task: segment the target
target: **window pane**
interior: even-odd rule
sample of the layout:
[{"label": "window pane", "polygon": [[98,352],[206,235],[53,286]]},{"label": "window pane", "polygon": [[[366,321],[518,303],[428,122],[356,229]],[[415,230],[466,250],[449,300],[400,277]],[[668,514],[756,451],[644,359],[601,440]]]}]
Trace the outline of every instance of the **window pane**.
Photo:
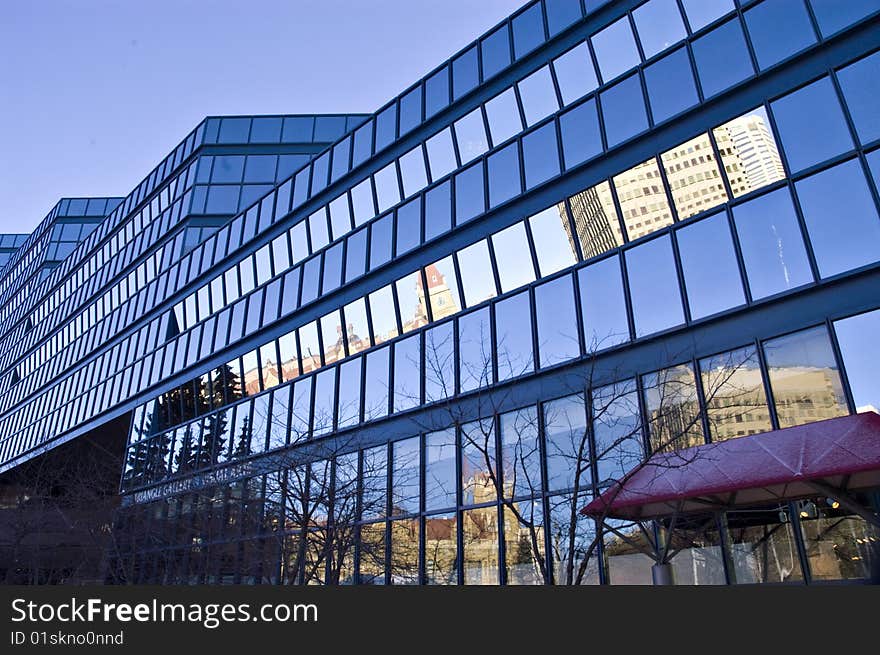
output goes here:
[{"label": "window pane", "polygon": [[326,207],[323,207],[309,216],[308,221],[312,252],[315,252],[329,243],[329,233]]},{"label": "window pane", "polygon": [[428,295],[434,322],[461,310],[458,288],[457,279],[451,255],[433,264],[427,266],[424,270],[427,281]]},{"label": "window pane", "polygon": [[691,64],[686,48],[681,48],[652,64],[645,69],[645,77],[648,95],[655,124],[663,121],[697,104],[698,98]]},{"label": "window pane", "polygon": [[387,262],[391,259],[392,234],[393,226],[393,215],[389,213],[372,224],[370,228],[370,261],[369,266],[371,270]]},{"label": "window pane", "polygon": [[499,145],[514,135],[520,133],[523,128],[515,95],[513,89],[508,89],[486,103],[485,107],[493,146]]},{"label": "window pane", "polygon": [[387,146],[395,139],[396,133],[397,111],[396,105],[393,104],[382,111],[378,114],[376,121],[375,150],[377,152]]},{"label": "window pane", "polygon": [[[502,475],[504,493],[506,497],[520,498],[540,495],[542,488],[538,420],[536,407],[531,406],[526,408],[506,413],[500,415]],[[529,510],[520,505],[519,510],[527,522],[530,517],[526,514]],[[513,527],[520,520],[511,515]],[[507,561],[513,560],[512,552]],[[527,526],[520,526],[527,531]]]},{"label": "window pane", "polygon": [[[520,176],[520,164],[517,143],[512,144],[493,154],[488,157],[489,203],[490,207],[494,207],[518,195],[522,192]],[[479,192],[475,188],[474,195]],[[457,200],[459,195],[457,188]],[[481,189],[478,195],[482,195]]]},{"label": "window pane", "polygon": [[448,429],[425,435],[425,509],[428,511],[453,507],[456,505],[456,446],[454,429]]},{"label": "window pane", "polygon": [[698,319],[744,303],[745,299],[726,214],[721,213],[682,228],[676,233],[690,310],[693,319]]},{"label": "window pane", "polygon": [[631,241],[671,224],[673,220],[659,168],[656,160],[653,158],[614,177],[613,182],[623,216],[628,236]]},{"label": "window pane", "polygon": [[421,202],[420,198],[416,198],[399,208],[396,213],[396,241],[395,246],[396,254],[399,255],[413,249],[421,243]]},{"label": "window pane", "polygon": [[310,422],[311,418],[311,405],[313,377],[297,380],[294,387],[291,416],[291,432],[289,443],[293,444],[310,438],[311,434]]},{"label": "window pane", "polygon": [[345,306],[344,310],[346,326],[346,338],[350,354],[354,354],[370,347],[370,337],[367,323],[366,304],[362,297]]},{"label": "window pane", "polygon": [[364,421],[383,417],[388,414],[389,394],[389,377],[390,347],[385,347],[369,352],[366,356],[366,364],[364,398]]},{"label": "window pane", "polygon": [[383,212],[399,202],[401,199],[396,164],[392,162],[376,173],[374,177],[378,207],[379,212]]},{"label": "window pane", "polygon": [[880,258],[880,219],[858,160],[852,160],[797,182],[795,186],[821,276],[826,277],[871,263]]},{"label": "window pane", "polygon": [[504,380],[530,372],[534,369],[531,324],[531,311],[528,292],[524,292],[498,302],[495,306],[496,326],[496,348],[499,380]]},{"label": "window pane", "polygon": [[713,132],[726,174],[734,197],[738,197],[751,191],[785,178],[785,174],[775,139],[770,129],[764,108],[759,108],[716,128]]},{"label": "window pane", "polygon": [[779,425],[783,428],[844,415],[848,412],[837,365],[826,329],[821,326],[765,342],[764,349],[772,392]]},{"label": "window pane", "polygon": [[464,584],[471,585],[497,585],[499,581],[498,560],[498,529],[497,506],[493,506],[485,508],[470,510],[463,513],[462,526],[464,552],[463,556],[464,578]]},{"label": "window pane", "polygon": [[614,256],[595,263],[578,271],[585,342],[587,352],[592,353],[629,340],[629,332],[625,298],[618,256]]},{"label": "window pane", "polygon": [[673,258],[670,239],[667,235],[641,245],[625,253],[637,338],[681,324],[684,320],[677,275]]},{"label": "window pane", "polygon": [[780,189],[733,208],[736,230],[739,238],[749,284],[754,299],[758,299],[797,287],[813,280],[790,194],[787,189]]},{"label": "window pane", "polygon": [[839,71],[838,76],[846,103],[854,122],[859,139],[863,143],[867,143],[880,137],[880,53],[876,53]]},{"label": "window pane", "polygon": [[563,102],[566,106],[598,87],[598,83],[588,48],[585,42],[573,48],[553,61],[553,65]]},{"label": "window pane", "polygon": [[339,429],[357,424],[360,419],[361,390],[360,392],[362,359],[355,358],[341,364],[339,370],[339,385],[337,418]]},{"label": "window pane", "polygon": [[476,388],[488,386],[493,380],[493,371],[491,330],[488,306],[465,315],[460,318],[458,324],[460,387],[462,393]]},{"label": "window pane", "polygon": [[421,377],[420,333],[394,343],[394,390],[393,403],[394,411],[399,412],[417,406],[421,403],[421,396],[420,383]]},{"label": "window pane", "polygon": [[586,419],[586,408],[583,396],[579,394],[543,403],[546,458],[547,462],[547,491],[553,491],[574,489],[576,480],[579,491],[590,490],[591,481],[590,468],[591,457]]},{"label": "window pane", "polygon": [[447,128],[427,140],[426,145],[432,181],[438,180],[457,168],[457,164],[454,151],[451,130]]},{"label": "window pane", "polygon": [[875,0],[848,0],[842,3],[836,0],[809,0],[812,6],[822,34],[826,37],[851,24],[863,17],[878,10]]},{"label": "window pane", "polygon": [[577,325],[571,275],[566,275],[535,288],[535,298],[537,318],[539,357],[539,365],[543,368],[579,356],[580,349],[577,331]]},{"label": "window pane", "polygon": [[544,34],[542,10],[541,5],[534,5],[512,19],[512,26],[515,57],[518,59],[544,42]]},{"label": "window pane", "polygon": [[420,509],[420,437],[414,437],[392,443],[392,479],[391,483],[392,497],[392,514],[409,514],[418,513]]},{"label": "window pane", "polygon": [[559,106],[549,66],[545,66],[517,83],[527,126],[532,126],[558,110]]},{"label": "window pane", "polygon": [[579,0],[545,0],[545,6],[549,31],[551,37],[573,23],[581,18],[581,8]]},{"label": "window pane", "polygon": [[[555,122],[551,122],[537,130],[523,137],[522,142],[526,188],[530,189],[558,175],[560,171],[556,126]],[[490,181],[492,174],[490,168]]]},{"label": "window pane", "polygon": [[321,334],[324,351],[324,361],[326,365],[345,357],[344,342],[342,334],[342,328],[341,315],[339,310],[335,310],[320,318]]},{"label": "window pane", "polygon": [[730,541],[731,579],[738,584],[769,583],[798,581],[803,579],[790,517],[788,504],[771,506],[761,509],[751,509],[745,512],[729,512],[726,516],[727,529]]},{"label": "window pane", "polygon": [[574,264],[577,259],[566,210],[563,203],[548,208],[530,217],[529,222],[533,238],[540,271],[540,277],[545,277]]},{"label": "window pane", "polygon": [[397,293],[402,333],[406,333],[427,324],[427,317],[424,293],[420,271],[416,271],[402,278],[395,283]]},{"label": "window pane", "polygon": [[682,18],[675,0],[652,0],[639,7],[632,13],[645,57],[649,58],[667,48],[671,45],[685,38],[686,34]]},{"label": "window pane", "polygon": [[322,288],[322,293],[326,293],[335,289],[340,285],[342,273],[342,243],[338,243],[325,252]]},{"label": "window pane", "polygon": [[776,0],[772,2],[763,2],[744,13],[747,28],[753,44],[759,67],[765,69],[782,60],[815,43],[816,38],[803,0]]},{"label": "window pane", "polygon": [[393,338],[398,335],[397,320],[391,285],[390,285],[369,294],[370,313],[372,321],[374,343],[378,344]]},{"label": "window pane", "polygon": [[304,374],[321,367],[321,352],[318,340],[318,325],[316,320],[298,329],[302,367]]},{"label": "window pane", "polygon": [[495,234],[491,238],[500,280],[502,294],[530,283],[536,279],[531,257],[525,256],[529,249],[524,223],[519,222]]},{"label": "window pane", "polygon": [[427,79],[425,83],[425,114],[426,118],[432,116],[440,110],[448,105],[449,101],[449,68],[445,66]]},{"label": "window pane", "polygon": [[768,431],[772,428],[757,350],[751,346],[706,358],[700,361],[701,376],[711,439],[716,441]]},{"label": "window pane", "polygon": [[457,585],[457,565],[458,561],[457,536],[457,513],[429,516],[425,518],[425,535],[424,539],[425,557],[425,583],[429,585]]},{"label": "window pane", "polygon": [[568,198],[576,231],[584,258],[588,259],[621,245],[623,241],[620,225],[608,182],[602,182]]},{"label": "window pane", "polygon": [[355,225],[359,226],[376,215],[376,211],[372,193],[372,186],[369,178],[352,188],[351,195]]},{"label": "window pane", "polygon": [[429,191],[425,194],[425,241],[428,241],[452,228],[452,216],[451,183],[448,181]]},{"label": "window pane", "polygon": [[473,306],[496,295],[494,276],[488,250],[487,240],[483,240],[461,250],[457,254],[466,306]]},{"label": "window pane", "polygon": [[489,147],[481,107],[474,110],[457,121],[454,126],[461,162],[465,164],[486,152]]},{"label": "window pane", "polygon": [[455,394],[455,350],[453,322],[447,322],[425,331],[425,364],[424,368],[425,386],[425,401],[429,403],[450,398]]},{"label": "window pane", "polygon": [[422,122],[422,90],[420,86],[413,89],[400,99],[399,131],[401,136],[405,134]]},{"label": "window pane", "polygon": [[644,454],[639,402],[635,381],[631,380],[598,388],[592,393],[592,407],[593,427],[598,474],[597,483],[601,489],[609,483],[620,480],[642,461]]},{"label": "window pane", "polygon": [[626,16],[591,37],[591,39],[603,80],[607,82],[640,63],[640,59],[633,34],[628,20]]},{"label": "window pane", "polygon": [[479,84],[479,76],[477,55],[477,51],[476,47],[472,47],[467,51],[454,59],[452,63],[453,71],[453,98],[457,99]]},{"label": "window pane", "polygon": [[710,97],[751,76],[754,73],[740,22],[734,19],[716,28],[693,42],[693,51],[697,69],[705,97]]},{"label": "window pane", "polygon": [[880,309],[837,321],[834,324],[849,385],[857,412],[872,411],[880,414],[880,379],[876,376],[877,367],[880,362],[880,347],[876,336],[880,333]]},{"label": "window pane", "polygon": [[404,192],[404,197],[408,197],[427,186],[427,176],[424,159],[421,147],[418,146],[399,158],[399,162]]},{"label": "window pane", "polygon": [[735,8],[733,0],[681,0],[692,31],[697,31]]},{"label": "window pane", "polygon": [[509,33],[508,26],[505,24],[494,32],[482,40],[480,46],[481,46],[483,79],[487,80],[501,70],[507,67],[511,63]]},{"label": "window pane", "polygon": [[700,409],[694,375],[691,365],[681,364],[642,377],[644,390],[646,410],[651,448],[653,452],[666,452],[699,445],[704,443],[702,427],[700,420]]},{"label": "window pane", "polygon": [[591,99],[570,110],[561,115],[559,120],[565,169],[569,169],[601,153],[603,148],[595,100]]},{"label": "window pane", "polygon": [[455,216],[456,224],[460,225],[485,211],[485,201],[483,167],[482,163],[477,163],[459,173],[455,177]]},{"label": "window pane", "polygon": [[638,74],[635,74],[600,94],[608,146],[612,147],[647,129],[648,123],[643,94]]},{"label": "window pane", "polygon": [[[496,464],[494,419],[485,419],[461,425],[461,472],[462,504],[469,505],[497,500],[497,495],[490,475],[497,472]],[[494,506],[491,511],[496,512]]]},{"label": "window pane", "polygon": [[778,100],[770,103],[790,169],[796,172],[853,148],[853,143],[838,99],[830,80],[826,77]]},{"label": "window pane", "polygon": [[[387,495],[387,448],[385,444],[363,451],[362,464],[361,519],[366,520],[373,520],[387,515],[386,501]],[[384,555],[381,559],[380,569],[384,571]],[[384,523],[380,523],[381,530],[384,534]],[[363,527],[361,537],[363,542]]]},{"label": "window pane", "polygon": [[689,217],[728,201],[728,197],[723,182],[708,136],[704,134],[662,154],[661,160],[667,175],[667,181],[671,188],[679,220],[683,220]]},{"label": "window pane", "polygon": [[354,233],[348,237],[347,242],[345,273],[345,281],[349,282],[364,274],[366,270],[367,240],[367,227]]}]

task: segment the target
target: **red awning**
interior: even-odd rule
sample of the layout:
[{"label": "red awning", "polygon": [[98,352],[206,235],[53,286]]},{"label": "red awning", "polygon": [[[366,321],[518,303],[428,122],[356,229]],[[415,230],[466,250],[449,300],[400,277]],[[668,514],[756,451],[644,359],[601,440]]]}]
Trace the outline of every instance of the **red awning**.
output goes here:
[{"label": "red awning", "polygon": [[651,519],[678,513],[685,513],[756,505],[820,495],[821,489],[845,492],[880,486],[880,414],[865,413],[822,421],[690,448],[672,453],[658,453],[614,484],[582,510],[584,514],[597,517],[632,519]]}]

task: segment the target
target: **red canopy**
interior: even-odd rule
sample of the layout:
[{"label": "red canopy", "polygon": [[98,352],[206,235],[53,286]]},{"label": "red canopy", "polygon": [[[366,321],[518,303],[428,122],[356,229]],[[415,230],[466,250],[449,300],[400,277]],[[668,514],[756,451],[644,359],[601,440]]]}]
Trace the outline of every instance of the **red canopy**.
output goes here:
[{"label": "red canopy", "polygon": [[614,484],[582,510],[583,514],[599,517],[634,519],[649,519],[683,513],[765,504],[769,502],[814,496],[823,491],[836,490],[840,493],[880,486],[880,414],[864,413],[822,421],[690,448],[672,453],[658,453]]}]

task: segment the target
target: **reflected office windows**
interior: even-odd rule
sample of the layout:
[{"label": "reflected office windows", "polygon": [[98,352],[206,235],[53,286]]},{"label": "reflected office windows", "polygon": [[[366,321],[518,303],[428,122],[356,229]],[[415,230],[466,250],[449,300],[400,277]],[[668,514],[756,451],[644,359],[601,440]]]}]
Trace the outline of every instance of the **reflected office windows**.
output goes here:
[{"label": "reflected office windows", "polygon": [[564,203],[560,203],[531,216],[528,220],[534,242],[541,277],[545,277],[574,264],[577,260],[576,249],[567,213]]},{"label": "reflected office windows", "polygon": [[639,74],[636,73],[600,93],[600,101],[602,108],[606,137],[609,148],[617,145],[646,130],[648,126],[648,119]]},{"label": "reflected office windows", "polygon": [[416,334],[394,343],[394,361],[393,365],[394,375],[393,410],[398,412],[421,405],[421,354],[420,350],[421,334]]},{"label": "reflected office windows", "polygon": [[745,300],[742,284],[726,213],[722,212],[689,225],[677,231],[676,235],[688,302],[692,318],[697,319],[743,304]]},{"label": "reflected office windows", "polygon": [[648,59],[686,37],[685,27],[676,0],[650,0],[633,11],[633,17],[644,55]]},{"label": "reflected office windows", "polygon": [[330,241],[327,216],[327,208],[323,207],[308,217],[308,223],[311,245],[311,251],[315,252],[327,245]]},{"label": "reflected office windows", "polygon": [[860,162],[854,159],[798,181],[795,187],[821,277],[827,277],[880,260],[880,218],[864,176]]},{"label": "reflected office windows", "polygon": [[635,323],[636,336],[640,337],[667,329],[682,324],[684,320],[678,281],[672,250],[670,237],[665,235],[627,251],[625,256]]},{"label": "reflected office windows", "polygon": [[866,144],[880,137],[880,53],[875,53],[838,71],[837,75],[845,101],[853,121],[860,142]]},{"label": "reflected office windows", "polygon": [[603,146],[595,98],[591,98],[561,115],[559,121],[562,144],[564,167],[569,169],[596,156],[603,151]]},{"label": "reflected office windows", "polygon": [[395,306],[391,284],[368,295],[374,343],[379,344],[395,337],[400,333],[397,323]]},{"label": "reflected office windows", "polygon": [[461,161],[463,165],[488,151],[489,147],[487,135],[481,107],[478,107],[454,123],[455,134]]},{"label": "reflected office windows", "polygon": [[492,348],[491,327],[488,306],[461,316],[458,322],[459,368],[460,389],[462,393],[478,388],[485,387],[491,384],[494,378],[494,365],[492,355]]},{"label": "reflected office windows", "polygon": [[322,277],[321,293],[325,294],[339,287],[342,281],[343,251],[343,243],[339,242],[325,251]]},{"label": "reflected office windows", "polygon": [[452,257],[449,256],[424,268],[424,272],[427,285],[429,303],[434,322],[454,314],[461,310],[461,305],[458,288],[458,281]]},{"label": "reflected office windows", "polygon": [[543,22],[542,7],[536,4],[523,11],[514,17],[511,22],[512,28],[515,59],[520,58],[543,43],[545,39]]},{"label": "reflected office windows", "polygon": [[389,381],[390,347],[384,347],[367,353],[365,369],[364,406],[364,420],[367,421],[387,416],[388,412],[390,386]]},{"label": "reflected office windows", "polygon": [[671,224],[673,220],[661,174],[656,159],[652,158],[614,177],[613,181],[629,240],[632,241]]},{"label": "reflected office windows", "polygon": [[272,394],[272,400],[271,421],[269,429],[269,438],[268,451],[286,446],[288,429],[290,397],[292,391],[292,387],[283,387],[275,390]]},{"label": "reflected office windows", "polygon": [[523,126],[519,111],[519,107],[514,90],[510,88],[503,92],[485,104],[485,108],[493,147],[496,147],[511,137],[523,131]]},{"label": "reflected office windows", "polygon": [[458,99],[464,95],[479,84],[479,77],[477,48],[474,46],[464,53],[454,59],[452,63],[453,99]]},{"label": "reflected office windows", "polygon": [[700,410],[695,378],[692,366],[688,364],[682,364],[643,376],[642,381],[649,438],[652,452],[667,452],[704,444]]},{"label": "reflected office windows", "polygon": [[587,44],[585,42],[576,46],[554,60],[552,64],[564,105],[567,105],[597,88],[598,82]]},{"label": "reflected office windows", "polygon": [[692,46],[698,74],[706,98],[713,96],[735,84],[752,76],[754,72],[741,25],[739,20],[733,19],[717,27],[695,40]]},{"label": "reflected office windows", "polygon": [[641,62],[641,61],[629,21],[625,16],[591,37],[591,41],[595,52],[602,78],[606,82],[610,81]]},{"label": "reflected office windows", "polygon": [[524,223],[519,222],[492,235],[491,240],[498,271],[502,294],[533,282],[536,278],[531,258],[524,255],[530,251]]},{"label": "reflected office windows", "polygon": [[795,288],[813,281],[802,237],[789,190],[784,188],[766,194],[733,208],[734,221],[741,248],[750,290],[755,300]]},{"label": "reflected office windows", "polygon": [[719,168],[708,135],[703,134],[663,153],[661,159],[672,194],[678,218],[682,220],[723,203],[729,200]]},{"label": "reflected office windows", "polygon": [[344,193],[329,203],[329,208],[332,236],[334,240],[339,239],[353,229],[349,205],[348,195]]},{"label": "reflected office windows", "polygon": [[526,291],[500,301],[494,305],[496,323],[495,342],[499,380],[505,380],[532,372],[534,368],[531,322],[531,310],[528,291]]},{"label": "reflected office windows", "polygon": [[734,9],[734,0],[682,0],[682,5],[684,9],[692,32],[695,32],[718,19]]},{"label": "reflected office windows", "polygon": [[292,331],[278,338],[279,354],[279,367],[281,371],[281,376],[284,381],[289,381],[295,378],[299,375],[299,365],[298,348],[296,342],[296,332]]},{"label": "reflected office windows", "polygon": [[480,47],[482,58],[482,65],[483,79],[487,80],[503,69],[511,64],[509,28],[507,24],[505,24],[480,41]]},{"label": "reflected office windows", "polygon": [[362,228],[349,236],[346,242],[345,281],[347,283],[366,273],[367,245],[368,228]]},{"label": "reflected office windows", "polygon": [[549,66],[544,66],[517,83],[527,127],[531,127],[558,110],[559,106]]},{"label": "reflected office windows", "polygon": [[426,119],[432,116],[449,104],[449,67],[445,66],[426,79],[425,84],[425,115]]},{"label": "reflected office windows", "polygon": [[619,256],[613,256],[597,262],[579,270],[578,273],[585,346],[588,353],[593,353],[629,340],[630,336],[627,315],[627,310],[620,265]]},{"label": "reflected office windows", "polygon": [[455,394],[455,347],[454,324],[450,321],[431,328],[424,332],[425,345],[424,364],[425,399],[427,403],[450,398]]},{"label": "reflected office windows", "polygon": [[763,347],[779,427],[783,428],[848,414],[848,409],[837,364],[826,327],[820,326],[764,342]]},{"label": "reflected office windows", "polygon": [[800,51],[816,42],[816,38],[804,0],[778,0],[774,2],[764,2],[744,12],[744,19],[752,42],[759,67],[765,69]]},{"label": "reflected office windows", "polygon": [[395,284],[399,308],[402,333],[406,333],[419,328],[428,323],[428,317],[422,279],[420,271],[416,271],[398,280]]},{"label": "reflected office windows", "polygon": [[842,360],[855,407],[857,412],[872,411],[880,414],[880,382],[876,374],[877,363],[880,359],[880,348],[876,337],[880,332],[880,309],[835,321],[834,330],[839,344]]},{"label": "reflected office windows", "polygon": [[370,347],[371,345],[367,319],[366,304],[364,298],[360,298],[345,306],[343,310],[345,319],[345,336],[349,353],[354,354]]},{"label": "reflected office windows", "polygon": [[689,56],[686,48],[680,48],[655,62],[645,68],[645,77],[648,96],[654,122],[658,124],[697,104],[699,100]]},{"label": "reflected office windows", "polygon": [[607,180],[569,197],[569,204],[573,221],[583,257],[588,260],[623,244],[623,237],[610,186]]},{"label": "reflected office windows", "polygon": [[539,365],[542,368],[580,356],[580,349],[572,279],[569,274],[536,287],[535,294],[536,319],[538,335]]},{"label": "reflected office windows", "polygon": [[758,354],[755,347],[749,346],[703,359],[699,363],[704,400],[711,439],[717,441],[769,431],[772,427]]},{"label": "reflected office windows", "polygon": [[465,302],[466,306],[471,307],[497,295],[495,280],[492,264],[490,259],[487,241],[485,239],[459,251],[456,255],[458,262]]},{"label": "reflected office windows", "polygon": [[853,148],[854,144],[838,97],[830,78],[825,77],[771,103],[771,109],[778,128],[781,142],[791,171],[795,173]]}]

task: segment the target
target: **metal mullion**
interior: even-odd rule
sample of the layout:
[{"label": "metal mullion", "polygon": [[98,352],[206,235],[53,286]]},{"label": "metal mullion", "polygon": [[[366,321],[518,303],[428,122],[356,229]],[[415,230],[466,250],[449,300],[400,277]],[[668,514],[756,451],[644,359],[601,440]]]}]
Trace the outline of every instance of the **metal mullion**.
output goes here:
[{"label": "metal mullion", "polygon": [[759,339],[755,339],[751,345],[755,348],[758,359],[759,367],[767,405],[772,430],[776,430],[780,429],[775,400],[770,379],[770,374],[763,347],[764,343]]}]

